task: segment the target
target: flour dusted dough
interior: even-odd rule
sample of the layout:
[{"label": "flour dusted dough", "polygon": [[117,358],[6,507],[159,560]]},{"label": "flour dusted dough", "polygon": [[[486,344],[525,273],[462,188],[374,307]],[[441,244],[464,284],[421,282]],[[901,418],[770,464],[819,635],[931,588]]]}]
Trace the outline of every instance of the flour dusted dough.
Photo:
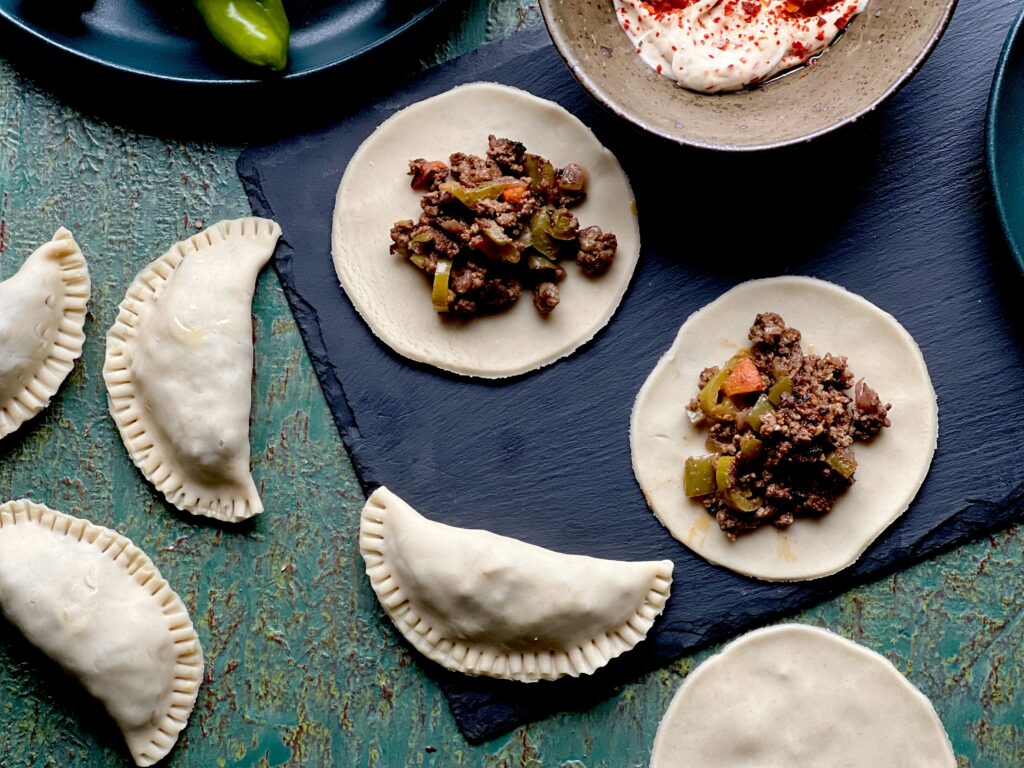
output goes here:
[{"label": "flour dusted dough", "polygon": [[[921,351],[906,330],[891,316],[866,300],[835,285],[808,277],[781,277],[745,282],[694,314],[682,325],[673,344],[641,388],[633,409],[630,434],[634,471],[650,507],[675,538],[709,561],[756,578],[782,581],[821,578],[848,567],[911,503],[928,471],[937,442],[938,414],[936,398]],[[840,497],[832,511],[819,520],[799,519],[783,532],[769,524],[730,542],[698,501],[685,498],[682,482],[685,458],[704,454],[707,431],[690,425],[685,405],[696,393],[699,374],[707,366],[724,364],[738,349],[748,346],[747,333],[757,313],[775,311],[791,326],[801,330],[804,352],[844,354],[857,378],[864,378],[891,407],[892,426],[871,442],[854,444],[858,465],[855,484]]]},{"label": "flour dusted dough", "polygon": [[[514,88],[492,83],[475,83],[457,88],[404,109],[381,124],[352,157],[339,187],[333,219],[332,247],[334,263],[341,285],[374,334],[400,355],[456,373],[487,378],[509,377],[540,368],[572,353],[607,324],[625,294],[639,255],[640,238],[632,191],[621,165],[584,124],[558,105]],[[542,155],[559,167],[573,161],[582,164],[589,174],[588,199],[573,210],[583,226],[596,225],[617,235],[618,253],[611,269],[603,277],[589,278],[573,265],[567,265],[568,278],[560,284],[561,304],[546,318],[535,309],[529,291],[507,312],[463,322],[441,318],[432,308],[429,285],[421,272],[390,253],[389,231],[397,219],[419,218],[421,194],[411,189],[407,161],[420,157],[445,161],[455,151],[485,155],[488,133],[523,142],[529,151]]]},{"label": "flour dusted dough", "polygon": [[0,284],[0,439],[12,433],[46,407],[74,366],[74,362],[81,354],[85,336],[83,330],[87,304],[90,294],[90,282],[86,262],[81,250],[68,230],[61,226],[50,240],[29,256],[16,274]]},{"label": "flour dusted dough", "polygon": [[251,305],[257,274],[270,258],[281,231],[275,222],[256,217],[221,222],[178,244],[147,267],[130,286],[114,325],[108,333],[104,376],[109,395],[111,413],[132,459],[150,482],[179,509],[233,523],[263,512],[263,506],[250,472],[249,424],[253,359]]},{"label": "flour dusted dough", "polygon": [[739,638],[690,674],[673,698],[655,738],[650,768],[942,768],[955,768],[956,762],[946,733],[930,701],[883,656],[834,634],[811,626],[791,624],[756,631]]},{"label": "flour dusted dough", "polygon": [[125,537],[113,531],[26,500],[0,504],[0,607],[5,615],[31,642],[76,678],[105,706],[120,728],[137,765],[151,766],[170,752],[186,724],[202,682],[203,652],[184,604],[159,573],[152,561]]},{"label": "flour dusted dough", "polygon": [[673,565],[671,561],[625,562],[562,554],[489,532],[457,528],[429,521],[389,490],[382,487],[373,493],[363,509],[360,532],[360,548],[373,589],[393,622],[414,647],[435,662],[458,672],[530,682],[592,673],[644,639],[669,596]]}]

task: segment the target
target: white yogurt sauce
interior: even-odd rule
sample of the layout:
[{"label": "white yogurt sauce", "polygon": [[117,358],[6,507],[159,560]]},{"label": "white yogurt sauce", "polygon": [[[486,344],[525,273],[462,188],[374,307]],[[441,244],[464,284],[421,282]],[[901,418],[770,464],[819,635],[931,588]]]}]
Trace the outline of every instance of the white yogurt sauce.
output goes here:
[{"label": "white yogurt sauce", "polygon": [[827,47],[852,18],[866,8],[869,0],[648,0],[613,0],[617,19],[643,60],[660,74],[671,77],[687,88],[702,92],[711,92],[740,89],[804,62]]}]

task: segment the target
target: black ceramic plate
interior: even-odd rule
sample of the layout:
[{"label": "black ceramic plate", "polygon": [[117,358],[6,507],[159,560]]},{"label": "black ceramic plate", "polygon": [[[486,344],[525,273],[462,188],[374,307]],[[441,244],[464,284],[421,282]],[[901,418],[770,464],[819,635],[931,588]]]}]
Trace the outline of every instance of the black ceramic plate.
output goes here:
[{"label": "black ceramic plate", "polygon": [[[216,84],[251,84],[260,73],[233,58],[210,37],[190,0],[97,0],[90,9],[79,15],[79,4],[73,1],[52,3],[41,0],[0,0],[0,18],[26,35],[106,68],[168,81]],[[295,79],[351,61],[417,25],[443,4],[443,0],[284,0],[292,26],[289,67],[279,78]]]},{"label": "black ceramic plate", "polygon": [[989,100],[986,143],[988,164],[997,210],[1010,246],[1020,267],[1024,270],[1024,186],[1020,183],[1024,176],[1024,31],[1024,11],[1017,18],[1004,45],[996,71]]}]

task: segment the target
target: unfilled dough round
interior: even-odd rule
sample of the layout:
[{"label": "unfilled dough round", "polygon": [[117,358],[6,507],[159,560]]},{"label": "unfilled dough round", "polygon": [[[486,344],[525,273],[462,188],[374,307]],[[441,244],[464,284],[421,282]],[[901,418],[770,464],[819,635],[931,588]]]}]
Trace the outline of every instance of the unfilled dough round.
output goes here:
[{"label": "unfilled dough round", "polygon": [[[374,334],[400,355],[456,373],[487,378],[501,378],[532,371],[568,355],[591,338],[610,320],[627,288],[639,255],[640,238],[633,194],[625,173],[615,158],[583,123],[558,105],[514,88],[491,83],[478,83],[462,86],[404,109],[382,123],[354,154],[339,186],[333,220],[332,245],[334,263],[341,285]],[[444,319],[432,309],[429,284],[422,273],[390,252],[390,229],[396,220],[420,217],[419,193],[409,187],[408,161],[419,158],[446,160],[452,152],[485,155],[488,133],[523,142],[529,151],[543,155],[558,167],[574,161],[586,167],[590,178],[587,201],[573,209],[582,226],[596,225],[618,236],[618,253],[609,272],[599,278],[588,278],[574,265],[567,265],[568,277],[560,284],[561,304],[546,318],[536,310],[529,291],[508,311],[463,322]]]},{"label": "unfilled dough round", "polygon": [[650,768],[955,768],[956,762],[948,737],[930,701],[881,655],[830,632],[805,625],[789,624],[758,630],[738,639],[690,673],[670,704],[655,738]]},{"label": "unfilled dough round", "polygon": [[[865,299],[831,283],[811,278],[790,276],[744,282],[688,318],[638,394],[632,413],[630,436],[634,471],[650,507],[675,538],[709,561],[756,578],[778,581],[807,580],[831,575],[852,564],[879,535],[910,506],[928,471],[938,438],[938,411],[936,398],[921,351],[910,335],[894,318]],[[686,457],[706,454],[706,430],[692,426],[686,414],[687,403],[696,395],[699,373],[707,366],[724,364],[736,351],[749,345],[746,335],[757,313],[770,311],[780,313],[787,325],[801,330],[804,352],[847,356],[851,370],[875,389],[884,402],[892,402],[891,425],[872,441],[853,444],[858,464],[855,483],[838,500],[832,511],[820,519],[799,519],[783,532],[768,524],[731,542],[699,502],[684,497],[683,468]]]}]

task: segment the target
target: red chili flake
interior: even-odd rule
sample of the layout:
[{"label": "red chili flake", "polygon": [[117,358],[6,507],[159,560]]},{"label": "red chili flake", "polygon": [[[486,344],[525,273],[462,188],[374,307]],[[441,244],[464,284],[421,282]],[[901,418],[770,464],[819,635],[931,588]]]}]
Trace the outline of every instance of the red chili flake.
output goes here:
[{"label": "red chili flake", "polygon": [[698,0],[647,0],[643,3],[651,13],[656,15],[671,14],[685,9],[694,4]]},{"label": "red chili flake", "polygon": [[656,68],[656,72],[659,74],[663,73],[662,72],[662,65],[659,63]]},{"label": "red chili flake", "polygon": [[791,45],[791,50],[794,55],[799,56],[803,56],[807,54],[809,49],[800,41],[793,41]]},{"label": "red chili flake", "polygon": [[786,0],[785,9],[789,15],[799,17],[809,18],[818,16],[832,9],[835,5],[839,4],[842,0]]},{"label": "red chili flake", "polygon": [[751,0],[743,0],[742,4],[742,8],[749,18],[752,18],[758,15],[762,7],[759,2],[754,2]]}]

